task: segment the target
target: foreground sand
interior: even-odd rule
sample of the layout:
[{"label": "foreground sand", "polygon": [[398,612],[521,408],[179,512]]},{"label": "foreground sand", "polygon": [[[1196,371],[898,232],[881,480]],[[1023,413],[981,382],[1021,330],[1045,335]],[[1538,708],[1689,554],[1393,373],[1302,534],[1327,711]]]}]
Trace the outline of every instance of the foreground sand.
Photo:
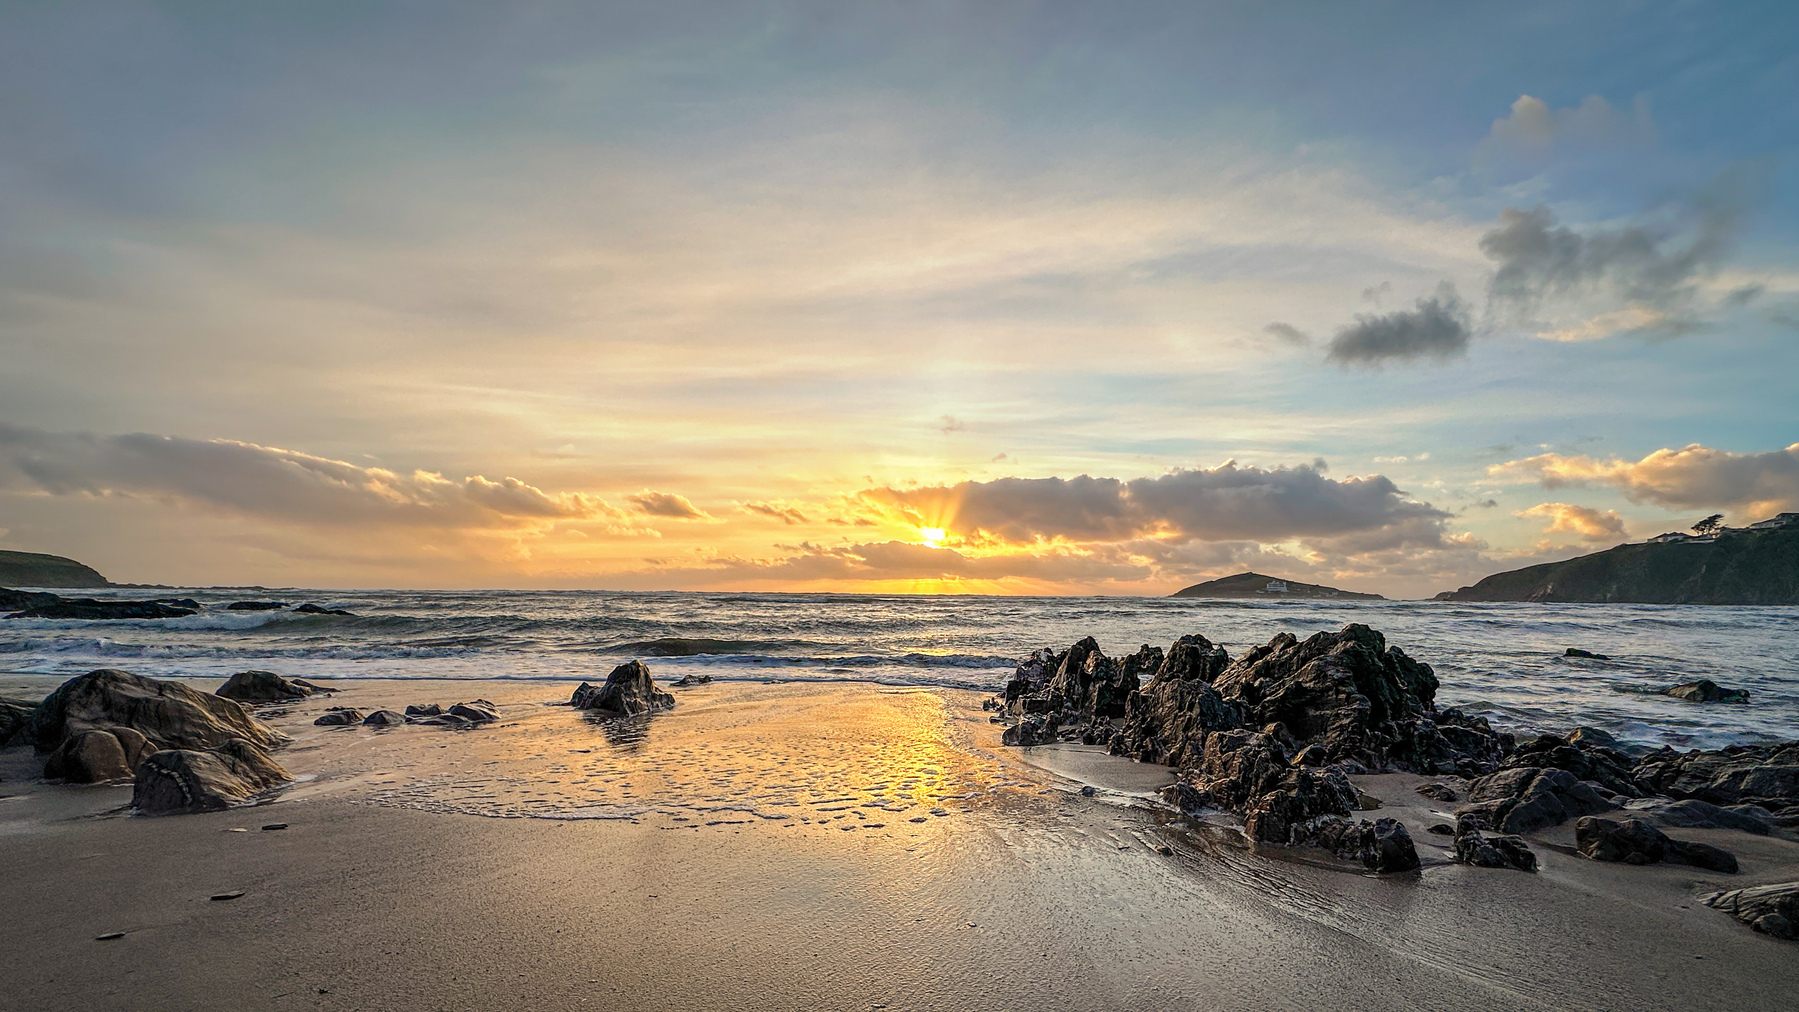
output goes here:
[{"label": "foreground sand", "polygon": [[[160,818],[94,817],[129,801],[128,789],[38,786],[21,749],[0,755],[1,1008],[648,1009],[1163,1009],[1726,1009],[1790,1007],[1799,949],[1754,933],[1693,899],[1716,888],[1799,877],[1799,844],[1738,834],[1692,834],[1737,851],[1745,874],[1601,865],[1574,855],[1558,830],[1536,840],[1541,875],[1450,866],[1420,830],[1435,815],[1403,778],[1368,778],[1363,787],[1412,824],[1428,864],[1422,873],[1386,879],[1245,852],[1227,834],[1131,804],[1165,774],[1064,748],[1025,756],[1001,749],[973,694],[882,689],[867,685],[713,685],[685,692],[675,712],[624,730],[542,702],[567,694],[539,683],[356,683],[340,702],[364,707],[484,696],[502,704],[503,726],[479,731],[315,729],[311,701],[268,719],[298,739],[280,757],[303,780],[270,804],[226,813]],[[1083,798],[1067,775],[1114,788]]]}]

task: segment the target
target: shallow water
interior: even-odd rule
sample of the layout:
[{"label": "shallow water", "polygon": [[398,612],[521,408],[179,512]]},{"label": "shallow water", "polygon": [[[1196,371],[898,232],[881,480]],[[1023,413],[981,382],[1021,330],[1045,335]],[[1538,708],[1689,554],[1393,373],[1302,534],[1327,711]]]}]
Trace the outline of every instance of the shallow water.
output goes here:
[{"label": "shallow water", "polygon": [[[1518,731],[1557,730],[1585,722],[1644,745],[1713,746],[1799,736],[1799,608],[1405,602],[1216,601],[1137,598],[1032,598],[593,592],[377,592],[178,590],[97,592],[96,596],[145,597],[153,593],[197,599],[206,611],[184,619],[124,622],[0,620],[0,692],[45,691],[64,678],[98,667],[117,667],[152,676],[216,679],[253,666],[309,679],[438,678],[565,680],[602,677],[624,659],[643,657],[660,679],[705,673],[717,679],[854,680],[991,690],[1003,685],[1017,659],[1038,647],[1061,647],[1090,634],[1111,654],[1199,632],[1236,655],[1282,631],[1302,636],[1360,621],[1384,632],[1389,642],[1434,667],[1443,684],[1438,701],[1471,709]],[[1749,706],[1703,706],[1621,690],[1663,686],[1701,677],[1752,692]],[[353,618],[223,610],[226,603],[246,599],[309,601],[356,612]],[[1611,656],[1609,661],[1567,660],[1560,655],[1570,645]]]}]

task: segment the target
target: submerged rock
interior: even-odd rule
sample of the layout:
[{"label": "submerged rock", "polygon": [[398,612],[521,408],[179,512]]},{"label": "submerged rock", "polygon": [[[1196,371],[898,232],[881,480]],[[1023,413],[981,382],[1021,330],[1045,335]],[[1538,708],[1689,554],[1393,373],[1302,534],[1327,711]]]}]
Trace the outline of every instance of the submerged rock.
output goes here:
[{"label": "submerged rock", "polygon": [[1745,690],[1721,687],[1708,679],[1700,679],[1695,681],[1674,686],[1664,690],[1662,694],[1690,702],[1747,704],[1751,695]]},{"label": "submerged rock", "polygon": [[238,601],[227,605],[225,610],[234,611],[267,611],[283,609],[288,607],[288,602],[270,601]]},{"label": "submerged rock", "polygon": [[1636,865],[1664,862],[1684,864],[1727,873],[1737,873],[1738,864],[1733,854],[1704,843],[1674,840],[1640,819],[1611,820],[1588,816],[1576,822],[1577,848],[1581,854],[1598,861],[1626,863]]},{"label": "submerged rock", "polygon": [[210,750],[170,749],[151,754],[138,769],[132,805],[144,814],[221,810],[249,799],[253,794],[291,779],[287,772],[259,747],[243,739],[231,739]]},{"label": "submerged rock", "polygon": [[[195,690],[185,684],[142,677],[106,668],[67,681],[36,707],[20,733],[41,752],[52,753],[45,775],[93,782],[132,775],[147,755],[164,749],[207,749],[240,738],[270,748],[289,739],[249,716],[238,702]],[[104,732],[116,742],[117,751],[102,738],[82,736],[89,731]],[[125,764],[122,773],[114,759]],[[64,746],[79,735],[81,741]]]},{"label": "submerged rock", "polygon": [[1799,940],[1799,882],[1787,882],[1712,893],[1700,899],[1707,906],[1724,911],[1758,931],[1783,940]]},{"label": "submerged rock", "polygon": [[173,605],[155,601],[115,601],[86,598],[80,599],[58,599],[52,602],[29,607],[6,617],[15,619],[89,620],[93,621],[163,619],[189,616],[198,613],[199,606],[192,602]]},{"label": "submerged rock", "polygon": [[261,670],[250,670],[233,674],[219,689],[215,690],[215,695],[244,702],[262,702],[291,701],[311,696],[315,690],[309,683],[290,680],[273,672]]},{"label": "submerged rock", "polygon": [[308,602],[295,607],[292,611],[302,614],[350,617],[355,617],[353,613],[343,609],[330,609]]},{"label": "submerged rock", "polygon": [[673,696],[656,688],[647,667],[640,661],[635,660],[614,668],[603,685],[597,686],[584,682],[576,689],[569,703],[577,709],[600,711],[608,714],[631,715],[673,707],[675,703]]},{"label": "submerged rock", "polygon": [[1565,650],[1563,657],[1602,660],[1611,660],[1609,656],[1597,653],[1587,651],[1582,649],[1570,647]]}]

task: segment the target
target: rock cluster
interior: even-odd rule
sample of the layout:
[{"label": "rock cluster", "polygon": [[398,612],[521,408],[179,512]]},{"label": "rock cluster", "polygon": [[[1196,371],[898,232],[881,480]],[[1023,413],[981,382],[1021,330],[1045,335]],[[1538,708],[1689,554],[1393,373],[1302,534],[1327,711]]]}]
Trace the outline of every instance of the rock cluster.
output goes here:
[{"label": "rock cluster", "polygon": [[1385,873],[1415,870],[1421,866],[1418,854],[1407,830],[1396,820],[1389,818],[1354,822],[1335,816],[1326,816],[1292,828],[1290,843],[1295,846],[1309,846],[1330,851],[1342,859],[1358,862],[1371,871]]},{"label": "rock cluster", "polygon": [[1681,684],[1662,690],[1662,694],[1690,702],[1748,704],[1751,694],[1746,690],[1722,687],[1708,679],[1700,679],[1695,681]]},{"label": "rock cluster", "polygon": [[1733,855],[1719,848],[1703,843],[1675,840],[1640,819],[1612,820],[1588,816],[1576,822],[1576,843],[1580,853],[1595,860],[1639,865],[1663,862],[1688,865],[1728,873],[1736,873],[1739,865]]},{"label": "rock cluster", "polygon": [[1493,829],[1512,834],[1527,833],[1561,824],[1570,818],[1608,811],[1617,807],[1572,773],[1560,768],[1519,767],[1504,770],[1474,781],[1469,790],[1469,804],[1457,809],[1458,815],[1471,816]]},{"label": "rock cluster", "polygon": [[568,704],[578,709],[596,711],[603,715],[626,716],[674,707],[674,696],[656,688],[648,668],[640,661],[634,660],[614,668],[602,686],[595,686],[584,681],[573,694]]},{"label": "rock cluster", "polygon": [[1768,811],[1773,824],[1782,827],[1799,827],[1799,741],[1759,746],[1733,746],[1719,750],[1680,753],[1668,748],[1644,757],[1631,771],[1636,782],[1648,793],[1664,795],[1678,799],[1695,799],[1726,807],[1752,804]]},{"label": "rock cluster", "polygon": [[1799,940],[1799,882],[1787,882],[1718,892],[1702,897],[1701,901],[1708,906],[1725,911],[1760,932],[1785,940]]},{"label": "rock cluster", "polygon": [[358,709],[346,707],[332,707],[314,721],[317,726],[338,726],[361,725],[373,727],[394,727],[413,724],[466,728],[481,724],[498,721],[500,717],[497,705],[483,698],[454,704],[447,709],[437,704],[409,704],[403,713],[389,709],[381,709],[366,713]]},{"label": "rock cluster", "polygon": [[1455,830],[1453,857],[1455,863],[1487,868],[1510,868],[1533,873],[1537,871],[1538,860],[1522,837],[1515,835],[1485,836],[1481,830],[1487,828],[1478,817],[1463,816],[1458,818]]}]

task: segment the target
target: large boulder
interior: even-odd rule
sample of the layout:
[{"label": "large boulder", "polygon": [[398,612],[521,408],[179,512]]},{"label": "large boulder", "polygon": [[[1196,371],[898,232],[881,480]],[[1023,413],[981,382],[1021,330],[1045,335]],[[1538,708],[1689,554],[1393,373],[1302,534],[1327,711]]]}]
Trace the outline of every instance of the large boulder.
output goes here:
[{"label": "large boulder", "polygon": [[446,715],[462,721],[481,723],[497,721],[501,718],[497,706],[492,702],[482,699],[477,699],[466,702],[460,702],[453,705],[446,711]]},{"label": "large boulder", "polygon": [[0,747],[7,746],[15,734],[23,734],[38,704],[30,701],[0,697]]},{"label": "large boulder", "polygon": [[1785,940],[1799,940],[1799,882],[1787,882],[1712,893],[1700,899],[1706,905],[1726,912],[1760,932]]},{"label": "large boulder", "polygon": [[1470,785],[1468,797],[1470,803],[1458,809],[1458,815],[1469,816],[1491,828],[1509,834],[1527,833],[1560,824],[1577,816],[1597,814],[1617,807],[1567,770],[1528,767],[1503,770],[1477,780]]},{"label": "large boulder", "polygon": [[1511,868],[1532,873],[1537,872],[1538,860],[1522,837],[1515,835],[1485,836],[1475,824],[1476,820],[1458,819],[1452,859],[1455,863],[1486,868]]},{"label": "large boulder", "polygon": [[603,685],[597,686],[584,682],[576,689],[569,703],[577,709],[598,711],[611,715],[632,715],[673,707],[675,703],[673,696],[656,688],[648,668],[640,661],[635,660],[614,668]]},{"label": "large boulder", "polygon": [[44,773],[48,779],[60,779],[73,783],[99,783],[130,779],[143,761],[156,750],[143,735],[128,727],[113,727],[105,730],[93,729],[79,731],[66,738],[46,762]]},{"label": "large boulder", "polygon": [[1733,854],[1704,843],[1674,840],[1640,819],[1612,820],[1588,816],[1576,822],[1576,844],[1580,853],[1594,860],[1638,865],[1662,862],[1685,864],[1726,873],[1737,873],[1738,864]]},{"label": "large boulder", "polygon": [[[198,691],[184,684],[143,677],[104,668],[67,681],[35,708],[22,733],[41,752],[52,753],[52,762],[63,775],[117,777],[116,767],[106,764],[113,752],[102,739],[86,738],[66,752],[63,744],[86,731],[105,731],[117,739],[130,775],[147,754],[164,749],[209,749],[232,739],[244,739],[267,749],[289,739],[248,715],[238,702]],[[141,737],[146,744],[140,747],[132,735]]]},{"label": "large boulder", "polygon": [[1776,826],[1799,826],[1799,740],[1759,746],[1733,746],[1718,750],[1681,753],[1669,748],[1643,757],[1632,770],[1633,779],[1648,793],[1661,794],[1679,799],[1694,798],[1719,806],[1756,805],[1768,810]]},{"label": "large boulder", "polygon": [[1290,845],[1317,848],[1330,851],[1342,859],[1359,862],[1372,871],[1386,873],[1413,870],[1420,868],[1420,860],[1407,830],[1396,820],[1384,817],[1373,822],[1361,821],[1352,822],[1337,816],[1326,816],[1292,827]]},{"label": "large boulder", "polygon": [[159,751],[146,758],[138,769],[132,804],[140,813],[149,814],[221,810],[246,801],[256,793],[292,779],[285,770],[257,745],[237,737],[208,750],[174,749]]},{"label": "large boulder", "polygon": [[314,690],[309,683],[292,681],[273,672],[261,670],[250,670],[233,674],[214,694],[222,697],[250,703],[291,701],[304,698],[313,694]]}]

